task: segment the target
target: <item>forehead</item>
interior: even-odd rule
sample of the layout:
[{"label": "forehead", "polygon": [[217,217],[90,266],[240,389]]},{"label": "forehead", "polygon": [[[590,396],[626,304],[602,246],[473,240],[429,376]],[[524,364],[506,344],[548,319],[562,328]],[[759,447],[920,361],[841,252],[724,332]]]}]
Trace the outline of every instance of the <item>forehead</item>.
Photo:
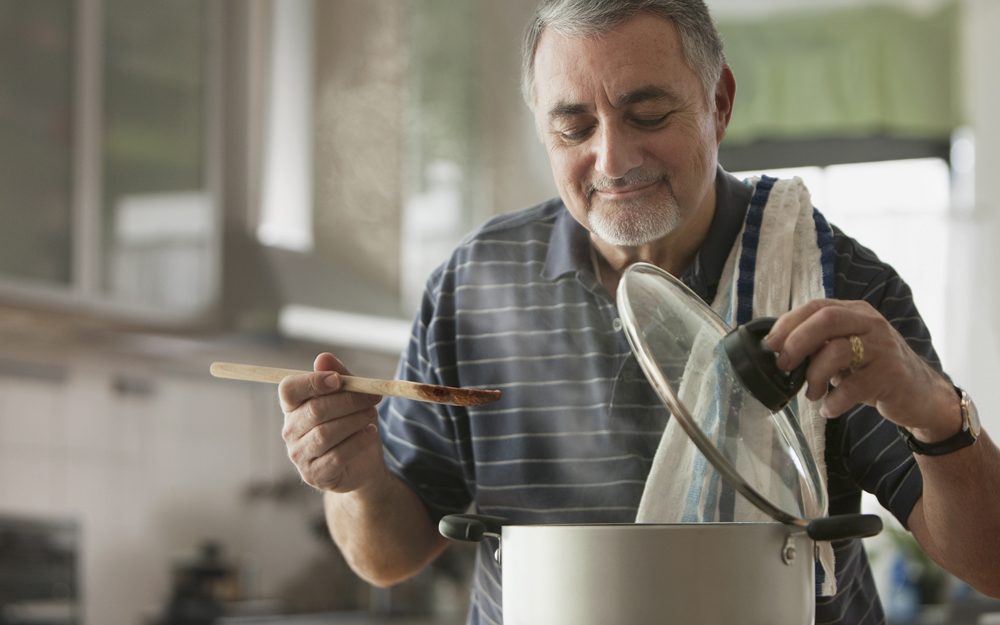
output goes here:
[{"label": "forehead", "polygon": [[686,63],[675,28],[669,20],[648,14],[639,14],[608,32],[591,37],[567,37],[549,28],[543,31],[536,50],[534,65],[536,112],[545,117],[555,108],[578,108],[595,109],[606,103],[617,107],[628,94],[640,90],[653,88],[676,94],[681,98],[700,97],[701,87],[698,77]]}]

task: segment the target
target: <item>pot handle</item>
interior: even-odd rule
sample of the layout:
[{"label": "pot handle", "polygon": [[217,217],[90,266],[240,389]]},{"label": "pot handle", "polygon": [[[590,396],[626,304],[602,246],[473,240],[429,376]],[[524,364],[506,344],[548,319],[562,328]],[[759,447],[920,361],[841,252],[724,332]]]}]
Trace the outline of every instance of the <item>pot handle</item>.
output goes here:
[{"label": "pot handle", "polygon": [[510,520],[502,517],[468,514],[453,514],[444,516],[440,521],[438,528],[441,535],[450,539],[477,542],[481,541],[485,535],[493,535],[500,537],[502,530],[502,526],[511,524]]},{"label": "pot handle", "polygon": [[807,531],[808,536],[815,541],[829,541],[871,537],[880,533],[883,528],[883,521],[878,515],[868,514],[845,514],[815,519],[808,522]]}]

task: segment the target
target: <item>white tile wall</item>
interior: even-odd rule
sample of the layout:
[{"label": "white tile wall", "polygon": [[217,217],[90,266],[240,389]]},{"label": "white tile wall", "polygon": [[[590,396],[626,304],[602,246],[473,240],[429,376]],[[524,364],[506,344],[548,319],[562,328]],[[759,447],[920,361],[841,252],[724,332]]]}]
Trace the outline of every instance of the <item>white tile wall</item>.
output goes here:
[{"label": "white tile wall", "polygon": [[[281,418],[274,387],[204,378],[165,375],[128,366],[70,365],[65,382],[0,375],[0,513],[77,519],[81,528],[81,566],[85,625],[139,625],[157,614],[169,597],[172,563],[195,556],[198,546],[207,539],[221,540],[230,559],[254,572],[246,586],[259,597],[272,596],[322,548],[307,527],[309,516],[319,509],[319,500],[285,506],[269,502],[248,502],[242,494],[250,482],[295,475],[280,438]],[[119,393],[114,380],[123,375],[143,381],[152,393]]]}]

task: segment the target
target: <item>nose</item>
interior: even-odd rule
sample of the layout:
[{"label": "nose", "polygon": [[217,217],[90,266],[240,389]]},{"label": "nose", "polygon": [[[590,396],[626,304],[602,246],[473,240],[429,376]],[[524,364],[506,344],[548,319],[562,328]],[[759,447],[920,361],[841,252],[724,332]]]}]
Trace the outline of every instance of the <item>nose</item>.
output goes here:
[{"label": "nose", "polygon": [[601,129],[599,139],[595,144],[596,154],[595,168],[599,172],[611,178],[621,178],[629,171],[642,165],[643,161],[642,153],[639,139],[626,129],[612,124],[605,124]]}]

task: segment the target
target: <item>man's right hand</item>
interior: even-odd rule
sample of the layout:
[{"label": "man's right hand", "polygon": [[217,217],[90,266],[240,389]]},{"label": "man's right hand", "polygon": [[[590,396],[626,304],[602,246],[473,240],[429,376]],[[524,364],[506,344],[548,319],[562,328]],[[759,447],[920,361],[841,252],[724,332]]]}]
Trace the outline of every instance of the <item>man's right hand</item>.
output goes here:
[{"label": "man's right hand", "polygon": [[346,493],[361,489],[386,476],[381,440],[378,433],[376,405],[382,396],[340,391],[342,385],[341,374],[350,375],[346,367],[330,353],[317,356],[314,365],[315,373],[287,377],[280,384],[278,390],[280,403],[285,419],[282,435],[290,457],[305,482],[318,489],[338,493]]},{"label": "man's right hand", "polygon": [[290,457],[305,482],[325,492],[324,506],[329,532],[353,570],[368,582],[377,586],[390,586],[414,574],[440,553],[449,542],[437,532],[437,526],[414,491],[391,473],[385,464],[375,408],[382,396],[341,391],[341,375],[351,375],[346,367],[330,353],[318,355],[314,365],[315,373],[286,377],[279,386],[279,399],[286,419],[282,433]]}]

